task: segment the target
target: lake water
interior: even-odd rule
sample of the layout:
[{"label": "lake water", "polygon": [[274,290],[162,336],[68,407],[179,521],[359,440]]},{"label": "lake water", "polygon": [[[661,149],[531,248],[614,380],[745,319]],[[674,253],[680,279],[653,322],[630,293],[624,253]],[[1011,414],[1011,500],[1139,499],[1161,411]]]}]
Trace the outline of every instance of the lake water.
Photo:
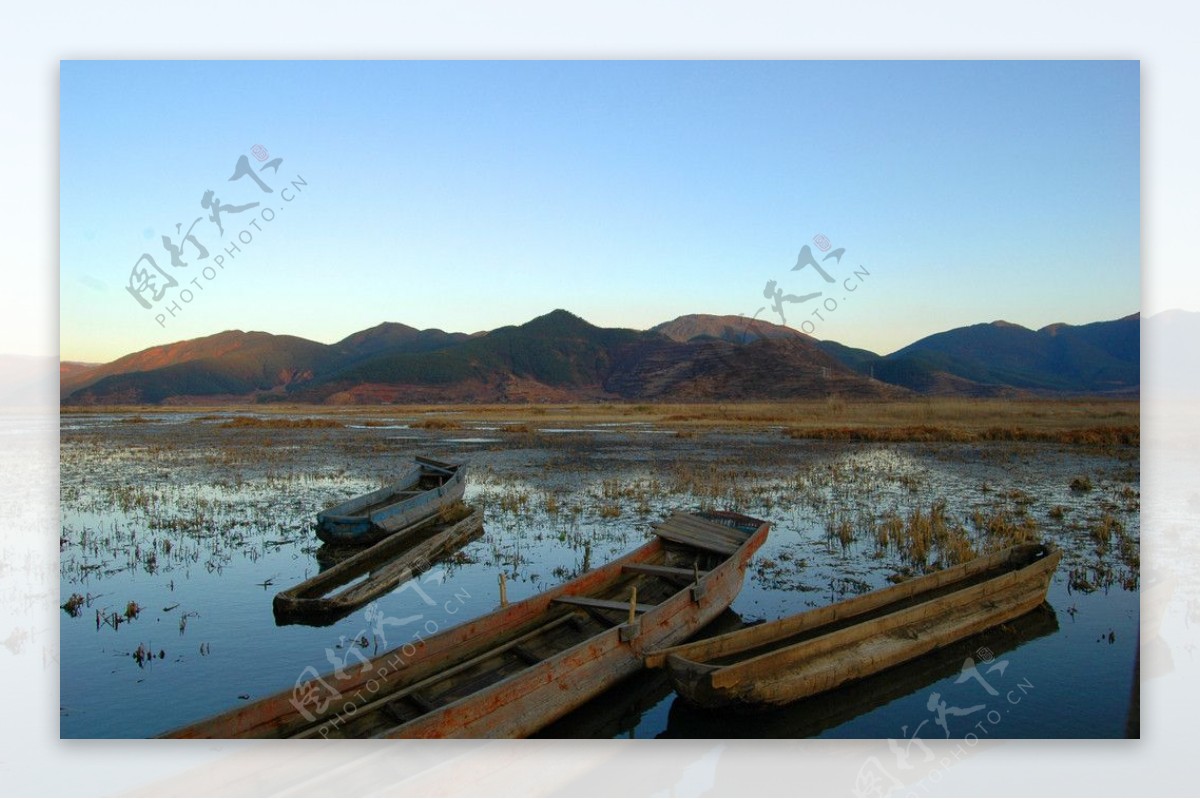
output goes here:
[{"label": "lake water", "polygon": [[[676,698],[660,673],[641,673],[543,731],[553,737],[811,737],[891,738],[919,759],[921,740],[942,737],[1120,737],[1137,732],[1136,662],[1139,632],[1139,465],[1137,448],[1110,450],[1041,444],[852,444],[791,440],[776,430],[687,434],[641,425],[547,425],[510,433],[501,425],[396,431],[421,416],[365,424],[349,413],[342,428],[229,426],[230,414],[68,414],[61,420],[61,603],[80,597],[61,618],[61,735],[68,738],[148,737],[290,687],[309,666],[323,673],[405,642],[416,628],[443,629],[498,606],[497,576],[504,571],[509,601],[532,595],[634,549],[647,539],[651,524],[677,508],[725,507],[772,521],[772,534],[749,567],[741,593],[719,623],[727,627],[785,616],[887,585],[889,577],[915,570],[911,553],[878,543],[876,531],[886,518],[943,505],[946,519],[980,549],[994,543],[1001,521],[1058,544],[1065,552],[1044,607],[1020,620],[866,681],[781,710],[747,717],[701,713]],[[274,594],[319,570],[311,519],[319,509],[396,477],[417,453],[470,461],[467,501],[485,510],[484,534],[440,567],[328,627],[276,626],[270,605]],[[1091,490],[1072,490],[1072,480],[1085,477]]]}]

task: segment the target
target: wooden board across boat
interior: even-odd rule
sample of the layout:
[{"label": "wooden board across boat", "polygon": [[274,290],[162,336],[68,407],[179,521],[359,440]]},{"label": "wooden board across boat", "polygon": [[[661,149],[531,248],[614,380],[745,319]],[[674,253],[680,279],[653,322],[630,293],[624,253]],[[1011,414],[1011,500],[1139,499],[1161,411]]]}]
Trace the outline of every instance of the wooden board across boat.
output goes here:
[{"label": "wooden board across boat", "polygon": [[721,636],[654,651],[645,658],[647,667],[667,669],[677,693],[692,704],[707,708],[781,705],[814,695],[918,657],[944,645],[1019,617],[1044,602],[1049,582],[1061,558],[1061,550],[1047,543],[1015,546],[969,562],[821,608]]},{"label": "wooden board across boat", "polygon": [[329,544],[371,544],[393,534],[411,529],[415,526],[436,516],[443,508],[462,500],[465,491],[466,465],[447,463],[417,455],[414,468],[394,483],[324,510],[317,514],[317,537]]},{"label": "wooden board across boat", "polygon": [[451,523],[439,523],[436,519],[388,538],[343,560],[336,565],[275,596],[272,603],[276,625],[297,623],[327,625],[392,590],[403,582],[426,570],[439,559],[456,551],[483,532],[483,511],[475,508],[466,517]]},{"label": "wooden board across boat", "polygon": [[732,512],[674,514],[654,528],[654,538],[630,554],[549,590],[426,638],[415,640],[346,671],[296,682],[294,688],[171,732],[166,737],[525,737],[642,668],[644,652],[684,641],[726,609],[740,591],[747,563],[768,536],[769,523]]}]

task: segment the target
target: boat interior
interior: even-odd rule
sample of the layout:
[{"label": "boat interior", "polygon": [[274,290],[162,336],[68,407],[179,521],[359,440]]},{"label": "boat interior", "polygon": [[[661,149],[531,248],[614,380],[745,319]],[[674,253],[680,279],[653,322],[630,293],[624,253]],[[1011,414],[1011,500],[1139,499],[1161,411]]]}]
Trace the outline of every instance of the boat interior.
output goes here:
[{"label": "boat interior", "polygon": [[[963,573],[960,578],[910,595],[903,595],[882,604],[872,604],[865,601],[869,594],[846,601],[844,614],[823,623],[817,622],[789,634],[783,625],[779,635],[759,644],[711,658],[700,658],[701,662],[716,666],[730,665],[814,639],[925,603],[994,579],[1031,564],[1044,555],[1036,546],[1017,549],[1013,558],[992,567]],[[861,609],[855,609],[852,604],[857,600],[864,600]],[[792,619],[798,621],[809,613]],[[815,611],[810,613],[814,618],[820,611]]]},{"label": "boat interior", "polygon": [[391,493],[382,499],[355,512],[356,514],[367,516],[398,503],[421,495],[428,491],[435,489],[445,484],[453,476],[448,474],[437,474],[423,473],[418,480],[412,487],[401,491]]}]

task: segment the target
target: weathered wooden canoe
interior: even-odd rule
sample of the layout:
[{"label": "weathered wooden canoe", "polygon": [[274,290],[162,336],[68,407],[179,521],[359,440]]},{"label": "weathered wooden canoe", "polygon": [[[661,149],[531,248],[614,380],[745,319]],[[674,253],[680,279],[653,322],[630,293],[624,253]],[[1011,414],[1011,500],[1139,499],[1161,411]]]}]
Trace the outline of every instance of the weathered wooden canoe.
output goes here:
[{"label": "weathered wooden canoe", "polygon": [[461,500],[465,490],[466,464],[451,464],[418,456],[415,467],[395,483],[329,508],[317,514],[317,537],[329,544],[371,544],[400,531],[412,529],[416,525],[437,515],[442,508]]},{"label": "weathered wooden canoe", "polygon": [[[1058,619],[1052,607],[1044,602],[1028,613],[997,626],[942,647],[926,655],[825,692],[784,705],[767,708],[755,707],[753,712],[717,712],[694,705],[677,695],[669,707],[666,728],[658,737],[667,738],[812,738],[901,698],[917,694],[928,696],[930,686],[940,680],[961,674],[966,657],[981,661],[980,651],[986,649],[997,659],[1027,643],[1059,631]],[[671,685],[666,669],[650,669],[646,673],[659,674]]]},{"label": "weathered wooden canoe", "polygon": [[527,736],[642,668],[643,653],[685,640],[727,608],[741,588],[747,563],[767,537],[769,524],[738,513],[675,514],[654,528],[655,538],[633,552],[550,590],[426,638],[418,638],[343,673],[298,680],[293,689],[169,733],[169,737],[513,737]]},{"label": "weathered wooden canoe", "polygon": [[1044,602],[1049,581],[1061,557],[1061,551],[1049,544],[1019,545],[972,561],[821,608],[733,633],[652,652],[645,659],[649,668],[666,667],[677,693],[696,706],[707,707],[781,705],[811,696],[926,654],[936,648],[1023,615]]},{"label": "weathered wooden canoe", "polygon": [[458,521],[441,523],[434,519],[412,530],[391,536],[343,560],[336,565],[274,596],[273,611],[277,625],[297,623],[327,625],[395,588],[403,582],[426,570],[438,559],[456,551],[483,531],[483,511],[476,508]]}]

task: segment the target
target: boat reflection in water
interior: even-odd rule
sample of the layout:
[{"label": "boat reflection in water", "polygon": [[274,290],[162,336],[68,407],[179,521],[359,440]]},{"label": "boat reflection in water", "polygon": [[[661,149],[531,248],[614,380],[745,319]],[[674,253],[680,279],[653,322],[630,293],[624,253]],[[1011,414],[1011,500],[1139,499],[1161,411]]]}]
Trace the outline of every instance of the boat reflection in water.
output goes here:
[{"label": "boat reflection in water", "polygon": [[965,659],[985,648],[998,657],[1027,643],[1057,632],[1059,628],[1057,616],[1050,604],[1044,603],[1032,611],[1007,623],[941,648],[917,659],[827,692],[780,707],[751,712],[698,709],[676,696],[669,710],[666,729],[657,737],[672,738],[805,738],[814,737],[896,700],[919,692],[937,682],[961,671]]}]

